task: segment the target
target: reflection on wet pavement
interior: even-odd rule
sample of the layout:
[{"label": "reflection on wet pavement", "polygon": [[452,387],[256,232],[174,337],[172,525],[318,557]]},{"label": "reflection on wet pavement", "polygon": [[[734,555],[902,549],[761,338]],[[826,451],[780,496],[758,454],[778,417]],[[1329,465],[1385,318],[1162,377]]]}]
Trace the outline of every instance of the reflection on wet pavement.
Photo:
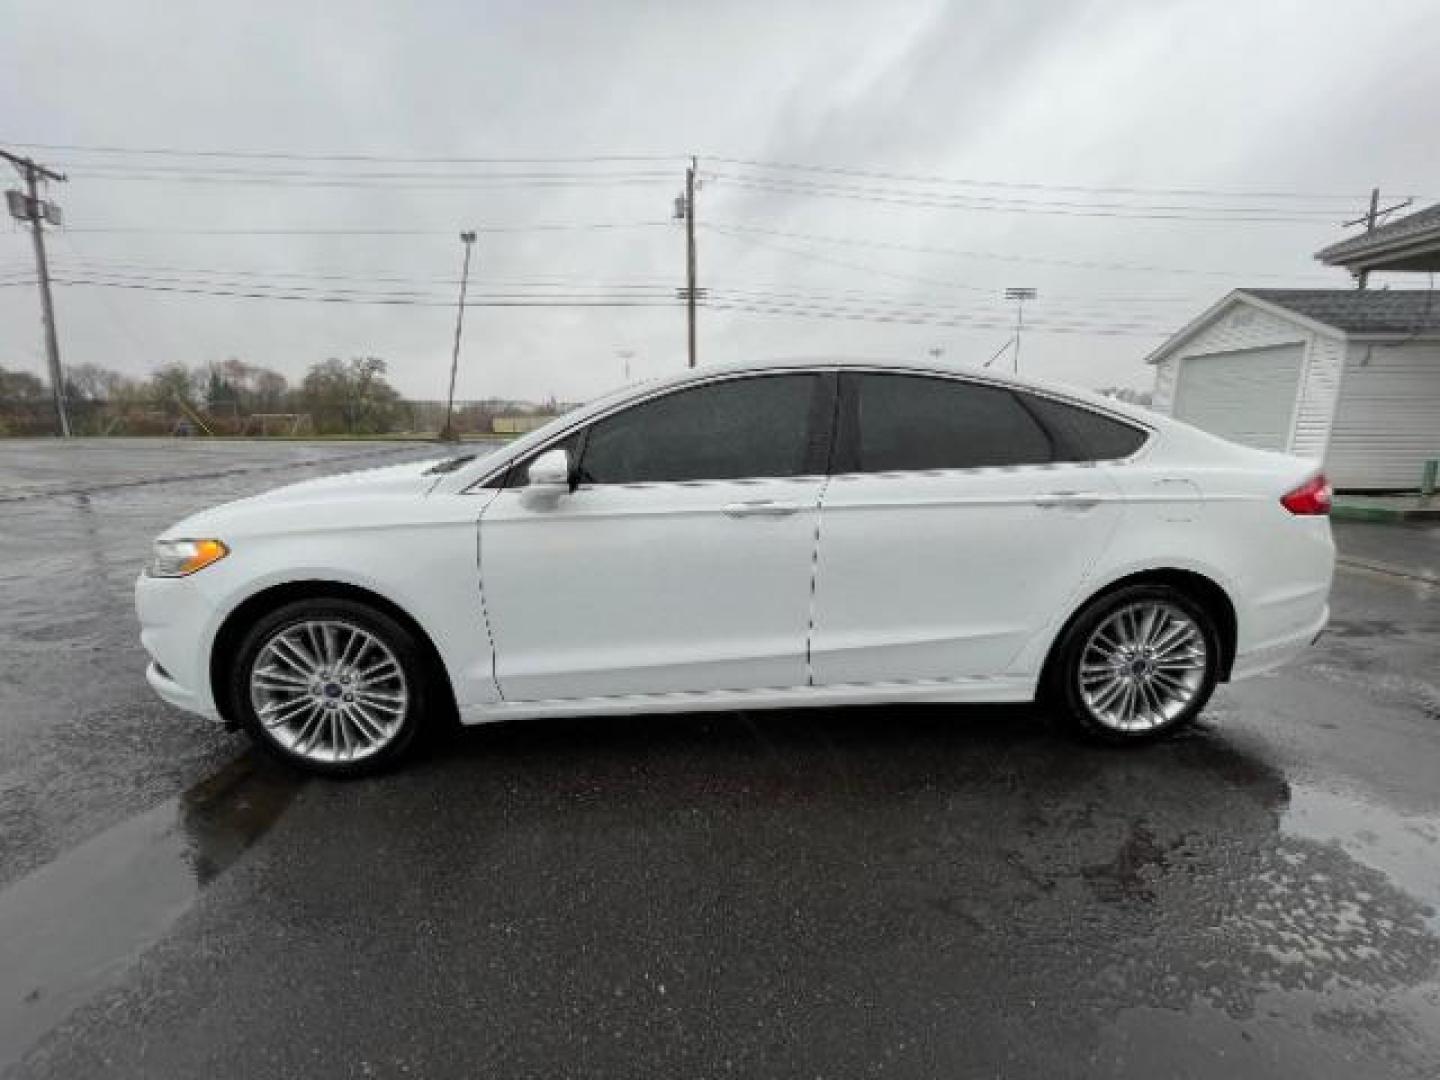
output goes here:
[{"label": "reflection on wet pavement", "polygon": [[0,892],[0,1068],[19,1057],[36,1040],[158,939],[206,886],[267,831],[293,798],[301,779],[251,753],[176,798],[110,828]]},{"label": "reflection on wet pavement", "polygon": [[1185,737],[1128,754],[1079,745],[1048,730],[1031,710],[927,707],[533,722],[471,730],[398,774],[355,784],[313,783],[295,800],[295,778],[234,757],[243,741],[164,707],[145,688],[128,593],[151,536],[184,512],[299,476],[278,471],[23,500],[0,516],[0,1059],[16,1077],[342,1075],[777,1075],[1371,1077],[1440,1076],[1440,680],[1440,585],[1347,569],[1336,581],[1334,629],[1297,666],[1221,690],[1201,725]]}]

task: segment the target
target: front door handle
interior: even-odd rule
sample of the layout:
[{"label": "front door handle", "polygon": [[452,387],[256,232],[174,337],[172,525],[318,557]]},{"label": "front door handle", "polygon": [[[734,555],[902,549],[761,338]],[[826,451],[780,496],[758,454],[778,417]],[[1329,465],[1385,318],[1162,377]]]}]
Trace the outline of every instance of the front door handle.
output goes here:
[{"label": "front door handle", "polygon": [[1087,510],[1097,505],[1102,500],[1098,494],[1089,492],[1059,491],[1038,496],[1033,500],[1035,505],[1043,509],[1060,509]]},{"label": "front door handle", "polygon": [[799,505],[792,502],[783,502],[768,500],[755,500],[757,501],[738,502],[725,505],[722,511],[729,517],[777,517],[791,515],[799,511]]}]

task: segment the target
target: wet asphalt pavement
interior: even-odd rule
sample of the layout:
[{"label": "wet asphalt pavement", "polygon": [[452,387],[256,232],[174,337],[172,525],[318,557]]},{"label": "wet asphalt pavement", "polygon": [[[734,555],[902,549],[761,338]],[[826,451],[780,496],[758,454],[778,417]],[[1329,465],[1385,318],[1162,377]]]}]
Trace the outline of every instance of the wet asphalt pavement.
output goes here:
[{"label": "wet asphalt pavement", "polygon": [[[146,687],[129,592],[153,534],[188,511],[302,476],[435,454],[433,447],[197,444],[174,448],[117,441],[58,462],[38,444],[0,443],[0,1062],[17,1077],[444,1076],[1436,1076],[1440,1059],[1440,585],[1412,577],[1345,568],[1337,578],[1332,631],[1301,664],[1221,691],[1202,722],[1183,737],[1135,751],[1092,749],[1057,736],[1028,708],[909,707],[521,723],[469,730],[393,776],[351,783],[306,781],[246,752],[245,741],[167,708]],[[1401,567],[1435,565],[1440,529],[1394,531],[1338,526],[1341,547]]]}]

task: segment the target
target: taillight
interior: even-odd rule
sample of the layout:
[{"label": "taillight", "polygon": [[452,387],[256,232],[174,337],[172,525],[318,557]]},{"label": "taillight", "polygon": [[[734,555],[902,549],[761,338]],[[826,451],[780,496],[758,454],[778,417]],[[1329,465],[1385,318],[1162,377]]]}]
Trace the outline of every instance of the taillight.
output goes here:
[{"label": "taillight", "polygon": [[1280,498],[1281,504],[1292,514],[1305,516],[1328,515],[1331,509],[1333,491],[1330,483],[1323,474],[1319,474]]}]

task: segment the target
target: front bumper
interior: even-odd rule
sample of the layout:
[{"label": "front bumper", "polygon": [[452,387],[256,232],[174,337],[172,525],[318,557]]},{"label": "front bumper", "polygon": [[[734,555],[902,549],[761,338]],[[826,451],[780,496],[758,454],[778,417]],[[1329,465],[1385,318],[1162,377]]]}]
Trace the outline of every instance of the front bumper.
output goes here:
[{"label": "front bumper", "polygon": [[218,721],[219,717],[213,711],[199,701],[196,695],[173,680],[159,664],[152,660],[147,666],[145,673],[146,680],[154,691],[169,704],[186,711],[203,715]]},{"label": "front bumper", "polygon": [[208,655],[213,607],[190,579],[155,578],[142,574],[135,584],[135,605],[141,628],[141,642],[151,661],[146,671],[146,680],[160,697],[176,707],[216,720],[220,719],[210,689]]}]

